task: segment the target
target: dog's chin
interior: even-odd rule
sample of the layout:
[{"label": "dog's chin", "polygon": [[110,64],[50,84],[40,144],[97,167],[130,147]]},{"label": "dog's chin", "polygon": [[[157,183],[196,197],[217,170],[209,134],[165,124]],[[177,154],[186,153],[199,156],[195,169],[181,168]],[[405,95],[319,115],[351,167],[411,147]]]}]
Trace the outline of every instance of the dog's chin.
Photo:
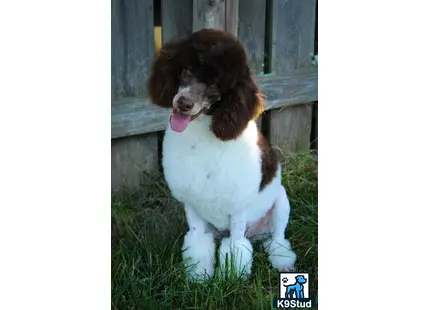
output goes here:
[{"label": "dog's chin", "polygon": [[206,109],[202,109],[197,113],[193,115],[187,115],[182,113],[177,109],[173,108],[172,114],[170,117],[170,125],[172,129],[173,130],[177,132],[182,132],[186,129],[190,122],[194,120],[202,114],[202,112]]}]

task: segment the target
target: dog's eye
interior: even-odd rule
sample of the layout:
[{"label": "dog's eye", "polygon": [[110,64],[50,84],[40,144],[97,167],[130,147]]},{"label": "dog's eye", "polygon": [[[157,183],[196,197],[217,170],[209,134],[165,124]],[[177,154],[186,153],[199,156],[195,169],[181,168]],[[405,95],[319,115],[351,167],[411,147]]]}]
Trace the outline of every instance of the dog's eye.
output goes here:
[{"label": "dog's eye", "polygon": [[206,96],[211,100],[209,101],[215,102],[219,100],[220,98],[219,92],[215,86],[209,86],[206,91]]}]

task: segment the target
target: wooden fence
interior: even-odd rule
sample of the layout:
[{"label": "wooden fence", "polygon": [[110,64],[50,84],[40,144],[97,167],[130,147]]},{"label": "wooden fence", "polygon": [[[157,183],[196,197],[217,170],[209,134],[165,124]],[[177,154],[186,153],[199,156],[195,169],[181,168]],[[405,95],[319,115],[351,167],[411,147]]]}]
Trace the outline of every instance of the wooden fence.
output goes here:
[{"label": "wooden fence", "polygon": [[265,114],[258,120],[258,125],[270,142],[288,152],[297,152],[310,150],[311,142],[317,138],[316,113],[317,91],[317,69],[313,61],[316,44],[316,0],[112,0],[112,100],[111,107],[112,123],[111,127],[112,149],[112,189],[116,189],[121,185],[134,186],[144,182],[144,172],[149,174],[158,172],[160,168],[161,140],[166,122],[170,111],[153,106],[146,97],[147,92],[146,85],[149,69],[159,46],[170,39],[182,37],[202,28],[214,28],[223,29],[234,33],[243,44],[247,52],[250,66],[260,90],[266,97]]}]

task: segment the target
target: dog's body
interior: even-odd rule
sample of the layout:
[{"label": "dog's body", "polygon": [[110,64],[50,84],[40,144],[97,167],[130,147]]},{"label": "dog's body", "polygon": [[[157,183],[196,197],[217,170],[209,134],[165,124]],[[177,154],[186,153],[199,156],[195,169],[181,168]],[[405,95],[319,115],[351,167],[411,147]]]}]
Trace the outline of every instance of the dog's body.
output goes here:
[{"label": "dog's body", "polygon": [[241,136],[232,141],[221,141],[214,136],[209,129],[210,123],[210,116],[201,116],[189,124],[185,132],[179,133],[174,131],[167,125],[163,148],[163,165],[165,172],[165,177],[174,197],[185,204],[193,207],[200,216],[219,230],[225,230],[230,229],[230,215],[246,209],[246,222],[250,229],[263,218],[273,206],[281,184],[280,179],[280,166],[276,177],[261,192],[259,188],[261,179],[261,151],[257,143],[257,128],[255,122],[251,121]]},{"label": "dog's body", "polygon": [[[228,268],[244,275],[251,274],[252,256],[252,246],[248,237],[270,232],[270,237],[263,242],[273,266],[279,270],[288,270],[293,267],[296,257],[284,235],[289,219],[290,207],[285,189],[281,184],[281,168],[276,158],[276,154],[257,129],[255,120],[263,110],[263,100],[250,74],[244,49],[233,36],[224,32],[206,29],[195,33],[188,38],[166,44],[154,63],[149,81],[149,93],[153,103],[166,108],[173,108],[167,127],[163,143],[163,165],[165,177],[173,196],[184,204],[189,230],[184,238],[183,257],[187,261],[189,278],[199,280],[214,274],[215,252],[214,235],[209,226],[230,231],[230,237],[223,239],[219,250],[221,271],[226,270],[230,262],[234,268]],[[225,261],[233,255],[233,262]]]}]

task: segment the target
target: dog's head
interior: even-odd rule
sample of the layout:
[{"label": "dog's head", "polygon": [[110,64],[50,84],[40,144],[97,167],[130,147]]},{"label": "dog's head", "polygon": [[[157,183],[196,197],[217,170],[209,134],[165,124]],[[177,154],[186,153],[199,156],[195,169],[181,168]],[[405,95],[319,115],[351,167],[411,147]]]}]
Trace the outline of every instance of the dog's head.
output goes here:
[{"label": "dog's head", "polygon": [[173,130],[181,132],[187,127],[189,123],[202,114],[212,115],[211,131],[221,140],[228,140],[235,139],[246,127],[249,121],[258,117],[263,110],[263,101],[248,67],[244,48],[233,35],[223,31],[208,29],[203,29],[184,39],[167,43],[163,46],[154,62],[148,83],[150,97],[153,103],[162,107],[173,108],[173,112],[170,123]]},{"label": "dog's head", "polygon": [[296,279],[296,283],[298,283],[303,284],[307,282],[307,281],[304,277],[303,275],[299,275],[295,277]]}]

